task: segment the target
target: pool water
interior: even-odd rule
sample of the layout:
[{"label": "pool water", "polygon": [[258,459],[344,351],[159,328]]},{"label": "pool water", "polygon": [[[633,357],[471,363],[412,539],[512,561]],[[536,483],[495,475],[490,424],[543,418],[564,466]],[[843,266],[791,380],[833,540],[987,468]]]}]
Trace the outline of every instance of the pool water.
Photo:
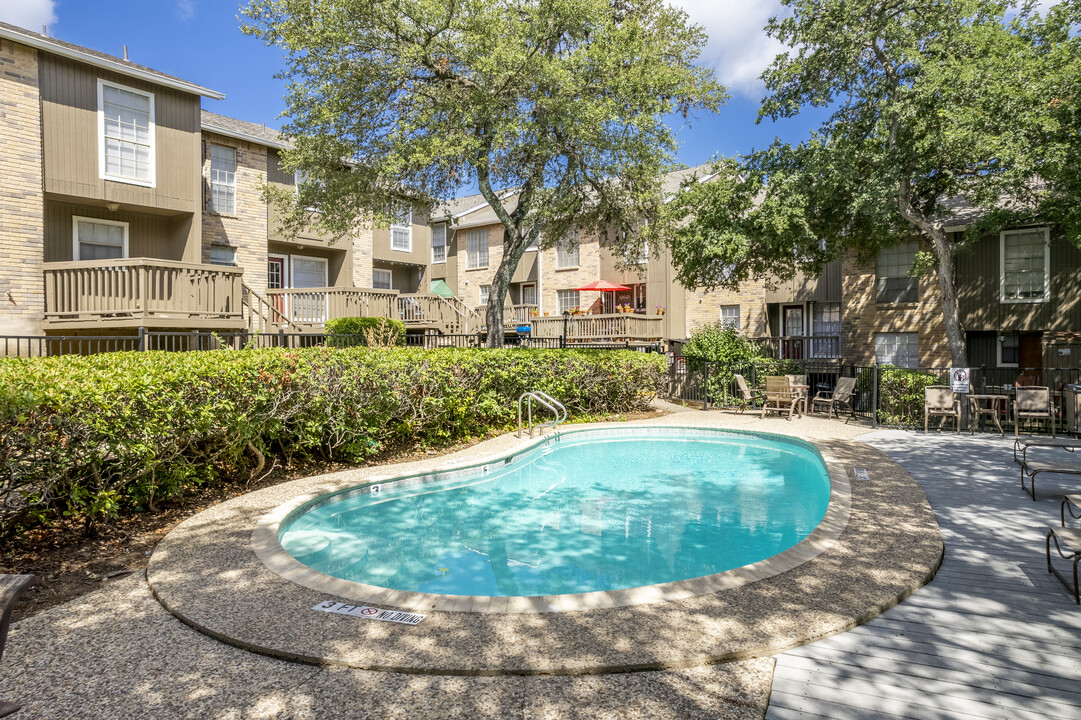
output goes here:
[{"label": "pool water", "polygon": [[623,589],[704,576],[757,562],[788,549],[810,534],[825,516],[831,490],[825,465],[813,446],[788,438],[747,433],[655,428],[564,433],[512,458],[473,469],[467,475],[428,482],[416,477],[397,485],[362,488],[314,500],[287,518],[278,536],[285,550],[302,563],[335,577],[398,590],[474,596],[531,596]]}]

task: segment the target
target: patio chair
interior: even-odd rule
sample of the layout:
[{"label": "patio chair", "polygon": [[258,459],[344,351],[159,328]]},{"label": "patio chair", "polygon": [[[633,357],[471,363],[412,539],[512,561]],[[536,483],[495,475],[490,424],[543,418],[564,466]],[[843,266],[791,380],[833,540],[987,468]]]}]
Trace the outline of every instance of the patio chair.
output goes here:
[{"label": "patio chair", "polygon": [[[31,575],[0,575],[0,659],[4,651],[11,617],[15,602],[21,593],[33,584],[35,577]],[[0,717],[5,717],[19,710],[20,706],[8,702],[0,701]]]},{"label": "patio chair", "polygon": [[826,405],[828,409],[828,414],[831,419],[836,412],[839,417],[838,407],[844,407],[849,410],[850,416],[847,420],[855,417],[854,409],[850,399],[854,395],[856,386],[856,378],[848,377],[840,377],[832,392],[821,391],[815,395],[811,402],[810,410],[813,415],[815,405]]},{"label": "patio chair", "polygon": [[[1077,604],[1081,605],[1081,589],[1078,582],[1078,565],[1081,560],[1081,530],[1051,527],[1048,531],[1046,538],[1046,553],[1048,569],[1066,588],[1071,594]],[[1053,565],[1051,559],[1051,545],[1053,539],[1058,555],[1072,563],[1072,585]]]},{"label": "patio chair", "polygon": [[748,387],[744,377],[740,374],[734,374],[734,379],[741,401],[738,410],[741,414],[749,404],[753,408],[758,400],[762,399],[762,393],[758,389],[753,390]]},{"label": "patio chair", "polygon": [[[788,379],[792,390],[800,396],[800,400],[802,404],[802,409],[805,414],[808,410],[808,398],[807,379],[807,375],[787,374],[784,376]],[[803,387],[794,387],[796,386],[805,386]]]},{"label": "patio chair", "polygon": [[1046,419],[1050,423],[1052,439],[1055,437],[1055,426],[1054,415],[1051,404],[1051,393],[1050,388],[1043,386],[1030,386],[1026,387],[1017,387],[1013,408],[1014,408],[1015,439],[1019,436],[1019,427],[1022,419]]},{"label": "patio chair", "polygon": [[944,418],[951,417],[955,418],[956,431],[959,435],[960,430],[961,414],[960,400],[949,386],[927,386],[925,390],[925,407],[924,411],[925,433],[929,432],[929,418],[935,416]]},{"label": "patio chair", "polygon": [[[1038,474],[1045,473],[1081,476],[1081,463],[1074,462],[1030,461],[1026,459],[1021,466],[1021,486],[1035,500],[1035,479]],[[1030,478],[1030,485],[1026,486],[1026,477]]]},{"label": "patio chair", "polygon": [[767,412],[787,413],[787,419],[791,419],[793,412],[803,416],[799,409],[800,395],[792,390],[789,380],[786,376],[766,376],[765,381],[765,388],[762,418],[765,418]]},{"label": "patio chair", "polygon": [[1066,516],[1068,512],[1072,519],[1081,519],[1081,495],[1076,494],[1065,496],[1062,502],[1060,511],[1061,515],[1061,523],[1062,527],[1066,527]]}]

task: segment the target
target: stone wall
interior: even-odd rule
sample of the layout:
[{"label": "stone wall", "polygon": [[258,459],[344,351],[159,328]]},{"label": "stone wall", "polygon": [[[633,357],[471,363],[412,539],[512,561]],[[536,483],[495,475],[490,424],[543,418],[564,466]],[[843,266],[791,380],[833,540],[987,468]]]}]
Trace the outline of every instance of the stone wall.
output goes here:
[{"label": "stone wall", "polygon": [[0,255],[3,259],[3,271],[0,275],[0,335],[41,335],[45,306],[43,270],[44,238],[43,158],[38,65],[38,57],[35,49],[0,39]]},{"label": "stone wall", "polygon": [[[862,264],[854,251],[848,251],[842,262],[843,289],[842,296],[842,350],[846,364],[869,365],[875,361],[875,332],[917,333],[919,361],[921,367],[948,367],[951,361],[941,310],[941,296],[937,271],[930,271],[919,279],[918,302],[880,304],[876,302],[876,276],[874,260]],[[920,250],[930,249],[921,244]]]}]

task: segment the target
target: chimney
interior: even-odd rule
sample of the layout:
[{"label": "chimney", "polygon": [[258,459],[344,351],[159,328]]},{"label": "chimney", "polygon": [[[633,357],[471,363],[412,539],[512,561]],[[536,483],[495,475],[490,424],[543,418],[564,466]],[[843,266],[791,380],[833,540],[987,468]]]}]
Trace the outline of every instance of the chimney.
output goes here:
[{"label": "chimney", "polygon": [[128,50],[127,45],[123,45],[123,59],[128,62]]},{"label": "chimney", "polygon": [[42,34],[43,36],[47,36],[48,34],[47,29],[47,25],[43,25],[42,28]]}]

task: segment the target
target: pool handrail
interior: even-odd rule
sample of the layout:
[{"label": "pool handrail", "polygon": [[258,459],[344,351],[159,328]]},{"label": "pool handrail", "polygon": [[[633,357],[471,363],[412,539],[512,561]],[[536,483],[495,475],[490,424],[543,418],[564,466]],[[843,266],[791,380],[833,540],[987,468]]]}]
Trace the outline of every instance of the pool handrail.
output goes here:
[{"label": "pool handrail", "polygon": [[[522,403],[526,400],[527,408],[527,428],[530,439],[535,428],[539,430],[546,427],[554,427],[567,420],[567,413],[564,405],[550,395],[539,390],[523,392],[518,401],[518,428],[517,437],[521,438],[522,430]],[[532,415],[532,404],[535,399],[543,407],[553,412],[556,417],[552,420],[534,425]]]}]

